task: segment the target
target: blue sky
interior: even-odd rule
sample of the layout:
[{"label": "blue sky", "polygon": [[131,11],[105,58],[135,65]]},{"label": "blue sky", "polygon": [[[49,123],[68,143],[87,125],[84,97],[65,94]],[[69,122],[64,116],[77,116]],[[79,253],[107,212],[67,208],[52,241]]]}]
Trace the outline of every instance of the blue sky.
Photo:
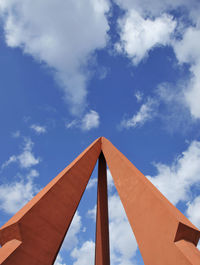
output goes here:
[{"label": "blue sky", "polygon": [[[0,74],[0,119],[1,123],[0,152],[0,224],[2,225],[93,141],[100,136],[106,137],[175,205],[198,227],[200,227],[200,100],[200,21],[199,17],[200,3],[196,0],[152,0],[150,5],[147,0],[76,0],[42,0],[0,0]],[[97,171],[95,167],[91,181],[83,197],[67,237],[59,254],[56,265],[78,265],[93,264],[94,252],[95,227],[96,183]],[[108,171],[109,189],[111,265],[134,265],[143,264],[139,251]]]}]

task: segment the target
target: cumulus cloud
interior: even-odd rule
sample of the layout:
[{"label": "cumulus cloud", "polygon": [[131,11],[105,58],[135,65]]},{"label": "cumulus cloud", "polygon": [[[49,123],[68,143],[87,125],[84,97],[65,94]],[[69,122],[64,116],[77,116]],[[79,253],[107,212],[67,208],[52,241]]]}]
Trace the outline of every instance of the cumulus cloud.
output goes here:
[{"label": "cumulus cloud", "polygon": [[32,124],[30,127],[34,132],[35,130],[35,133],[39,135],[42,134],[46,133],[46,127],[45,126],[41,126],[36,124]]},{"label": "cumulus cloud", "polygon": [[176,8],[180,7],[184,7],[190,9],[191,12],[194,12],[195,8],[197,8],[198,0],[191,0],[190,2],[187,0],[162,0],[164,1],[156,0],[152,0],[150,5],[148,0],[133,0],[135,1],[129,0],[114,0],[122,9],[127,10],[133,9],[140,13],[143,16],[151,16],[153,17],[158,16],[162,13],[171,11]]},{"label": "cumulus cloud", "polygon": [[132,118],[122,120],[121,125],[122,128],[128,128],[140,126],[144,125],[147,121],[151,120],[156,116],[157,110],[158,102],[152,98],[148,98],[147,102],[141,105],[140,109],[139,110]]},{"label": "cumulus cloud", "polygon": [[76,119],[70,122],[65,124],[65,125],[67,129],[74,128],[79,128],[83,131],[88,131],[92,129],[98,128],[100,123],[100,118],[99,114],[95,111],[93,110],[91,110],[83,116],[82,119]]},{"label": "cumulus cloud", "polygon": [[190,68],[191,76],[189,84],[186,85],[186,87],[183,92],[185,97],[186,103],[187,103],[192,115],[196,118],[200,118],[200,103],[199,105],[200,97],[200,51],[198,43],[199,43],[200,39],[200,27],[189,27],[185,32],[182,39],[180,41],[176,41],[173,43],[173,47],[177,58],[180,64],[186,63],[190,64]]},{"label": "cumulus cloud", "polygon": [[193,141],[189,146],[187,150],[182,153],[180,157],[179,155],[171,165],[167,165],[159,163],[160,164],[155,164],[158,174],[152,177],[148,177],[151,182],[174,204],[176,204],[180,201],[184,201],[192,199],[191,189],[194,184],[200,183],[200,141]]},{"label": "cumulus cloud", "polygon": [[27,175],[27,176],[22,178],[21,180],[5,184],[0,185],[0,209],[4,211],[5,213],[10,214],[14,214],[31,199],[38,191],[38,189],[34,183],[34,178],[38,176],[39,174],[37,171],[32,169]]},{"label": "cumulus cloud", "polygon": [[193,191],[193,187],[200,184],[200,141],[193,141],[185,151],[181,155],[177,157],[171,165],[160,164],[155,164],[158,172],[156,176],[152,177],[148,176],[149,180],[174,204],[181,202],[179,201],[185,202],[187,207],[185,213],[185,214],[196,227],[200,227],[200,214],[199,210],[200,204],[200,197],[199,195],[195,197],[195,193]]},{"label": "cumulus cloud", "polygon": [[164,45],[168,45],[170,42],[172,32],[173,33],[176,26],[176,23],[170,15],[164,14],[154,19],[147,18],[143,18],[138,12],[133,9],[128,11],[124,17],[118,21],[119,25],[120,33],[120,42],[116,46],[117,50],[123,52],[130,58],[131,58],[132,62],[136,65],[144,58],[148,55],[148,52],[152,49],[157,46]]},{"label": "cumulus cloud", "polygon": [[79,248],[75,248],[71,253],[72,258],[76,260],[75,261],[74,260],[73,265],[84,265],[93,264],[94,262],[95,244],[93,241],[87,241],[83,243],[83,245]]},{"label": "cumulus cloud", "polygon": [[45,64],[52,70],[55,78],[64,91],[64,97],[70,105],[71,113],[78,114],[83,110],[86,102],[87,91],[86,87],[89,76],[87,65],[93,53],[98,49],[104,48],[107,42],[107,33],[109,27],[106,14],[109,10],[109,0],[81,0],[75,1],[37,0],[33,1],[29,0],[0,0],[0,10],[2,15],[6,42],[9,47],[18,47],[22,49],[24,53],[32,56],[38,61]]},{"label": "cumulus cloud", "polygon": [[118,195],[115,194],[109,197],[109,217],[110,221],[109,225],[110,233],[110,242],[111,260],[112,260],[111,264],[115,265],[119,265],[126,264],[132,265],[134,264],[132,260],[136,254],[137,247],[137,243],[135,239],[134,235],[129,223],[123,207],[120,199]]},{"label": "cumulus cloud", "polygon": [[[186,83],[182,87],[182,95],[179,93],[184,99],[183,105],[186,109],[188,108],[193,118],[200,119],[200,53],[198,45],[200,38],[200,20],[199,16],[200,8],[200,2],[196,0],[189,1],[185,0],[166,0],[162,1],[156,0],[152,0],[150,6],[147,0],[137,0],[133,1],[129,0],[114,0],[120,8],[124,9],[125,13],[118,21],[119,27],[120,41],[116,46],[117,50],[123,53],[130,58],[135,66],[144,58],[148,55],[149,51],[161,45],[164,46],[168,45],[172,47],[179,64],[179,66],[186,63],[189,65],[190,75],[184,78]],[[171,16],[173,10],[175,10],[180,7],[184,12],[183,16],[175,17]],[[185,17],[187,17],[187,23],[185,23]],[[167,107],[170,108],[171,104]]]},{"label": "cumulus cloud", "polygon": [[82,129],[86,131],[91,129],[94,128],[98,128],[99,126],[100,121],[99,120],[99,114],[95,111],[92,110],[84,116],[82,120],[81,127]]},{"label": "cumulus cloud", "polygon": [[30,138],[25,138],[24,140],[24,144],[22,152],[18,155],[14,155],[10,156],[10,158],[2,164],[1,169],[3,169],[12,163],[17,162],[18,162],[20,167],[23,168],[29,168],[39,163],[40,162],[40,158],[36,158],[33,153],[32,150],[34,144],[33,143]]}]

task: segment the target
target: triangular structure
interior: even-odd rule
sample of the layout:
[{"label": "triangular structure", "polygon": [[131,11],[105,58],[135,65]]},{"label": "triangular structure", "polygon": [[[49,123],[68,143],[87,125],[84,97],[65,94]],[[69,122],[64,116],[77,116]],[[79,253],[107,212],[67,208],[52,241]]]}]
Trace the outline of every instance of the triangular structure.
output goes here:
[{"label": "triangular structure", "polygon": [[99,157],[98,180],[97,213],[96,236],[95,265],[110,265],[109,248],[108,213],[106,163],[107,162],[114,180],[115,185],[127,215],[128,219],[136,238],[145,265],[200,265],[200,253],[196,246],[200,236],[200,231],[175,207],[164,197],[142,173],[118,150],[105,138],[101,137],[94,142],[55,178],[0,229],[0,244],[3,246],[0,249],[0,264],[5,265],[52,265],[55,260],[82,196],[96,163]]}]

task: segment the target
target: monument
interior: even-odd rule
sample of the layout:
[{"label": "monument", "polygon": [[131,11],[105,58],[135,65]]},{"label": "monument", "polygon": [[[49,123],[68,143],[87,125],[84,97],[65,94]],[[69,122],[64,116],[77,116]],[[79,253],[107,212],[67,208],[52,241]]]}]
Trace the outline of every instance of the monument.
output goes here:
[{"label": "monument", "polygon": [[105,138],[101,137],[96,140],[29,202],[4,225],[0,228],[0,264],[5,265],[53,265],[72,220],[96,163],[99,157],[98,172],[98,184],[97,207],[95,261],[95,265],[108,265],[110,264],[107,187],[106,161],[111,172],[117,190],[132,229],[134,233],[145,265],[200,265],[200,253],[196,246],[200,236],[200,231],[174,206],[156,189],[153,185],[130,161]]}]

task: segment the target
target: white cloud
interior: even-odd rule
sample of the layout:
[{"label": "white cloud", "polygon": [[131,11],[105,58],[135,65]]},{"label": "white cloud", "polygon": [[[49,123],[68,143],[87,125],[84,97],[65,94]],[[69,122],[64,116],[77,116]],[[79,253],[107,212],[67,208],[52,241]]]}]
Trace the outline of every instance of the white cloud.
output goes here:
[{"label": "white cloud", "polygon": [[133,233],[127,218],[123,207],[118,195],[117,196],[116,194],[109,197],[109,216],[110,224],[109,222],[110,236],[110,242],[111,260],[111,264],[114,265],[130,264],[130,265],[134,264],[132,260],[136,253],[137,248],[137,244]]},{"label": "white cloud", "polygon": [[[191,75],[192,76],[184,77],[186,83],[182,87],[182,95],[179,93],[184,99],[183,106],[188,108],[193,118],[200,119],[200,52],[199,48],[200,34],[200,20],[199,16],[200,10],[200,2],[196,0],[189,1],[185,0],[165,0],[161,1],[157,0],[152,0],[150,6],[147,0],[137,0],[133,1],[129,0],[114,0],[118,5],[125,10],[125,15],[119,21],[120,41],[116,46],[120,52],[124,52],[132,61],[136,66],[143,58],[147,56],[150,50],[160,45],[168,45],[172,47],[180,65],[184,63],[189,64]],[[172,18],[169,12],[180,7],[183,8],[184,12],[183,16]],[[188,26],[185,22],[185,16],[192,23]]]},{"label": "white cloud", "polygon": [[157,98],[158,96],[159,98],[159,100],[167,104],[173,103],[174,104],[178,104],[179,101],[179,104],[184,104],[184,100],[181,94],[182,87],[181,86],[180,88],[181,84],[178,84],[175,86],[169,83],[167,83],[163,82],[165,83],[160,83],[157,88],[155,92]]},{"label": "white cloud", "polygon": [[191,113],[195,118],[200,118],[200,103],[199,105],[200,97],[200,51],[198,43],[199,43],[200,39],[200,28],[193,27],[189,27],[185,32],[183,36],[182,40],[173,42],[173,45],[176,56],[180,64],[181,63],[188,63],[190,64],[191,78],[189,84],[187,84],[185,89],[183,93],[184,93],[185,98],[186,102],[187,103]]},{"label": "white cloud", "polygon": [[73,265],[84,265],[93,264],[94,262],[95,244],[93,241],[85,241],[82,246],[78,249],[79,248],[75,248],[71,253],[72,258],[76,259],[74,263],[73,261]]},{"label": "white cloud", "polygon": [[116,46],[117,50],[125,53],[132,61],[136,65],[144,58],[148,55],[148,52],[152,49],[157,46],[163,45],[167,45],[170,43],[171,35],[174,31],[176,26],[176,23],[171,16],[166,14],[162,14],[161,16],[154,19],[147,18],[143,18],[138,12],[133,9],[128,11],[124,17],[118,21],[119,25],[120,33],[120,42]]},{"label": "white cloud", "polygon": [[20,165],[23,168],[28,168],[33,166],[39,163],[40,159],[39,161],[39,158],[35,158],[32,152],[30,151],[25,151],[19,155],[18,158]]},{"label": "white cloud", "polygon": [[79,214],[78,210],[75,214],[73,219],[66,236],[62,247],[67,250],[70,250],[76,246],[78,242],[78,234],[80,231],[82,226],[81,217]]},{"label": "white cloud", "polygon": [[155,164],[158,172],[156,176],[152,177],[148,177],[151,182],[174,204],[176,204],[180,201],[185,201],[191,198],[191,187],[196,184],[200,182],[200,142],[194,140],[189,146],[187,150],[182,153],[182,155],[176,158],[172,165],[167,165],[159,163],[160,164]]},{"label": "white cloud", "polygon": [[35,134],[39,134],[38,135],[46,133],[46,127],[45,126],[41,126],[36,124],[33,124],[29,127],[37,133]]},{"label": "white cloud", "polygon": [[36,158],[33,153],[32,151],[33,145],[33,143],[30,138],[25,138],[24,140],[24,144],[22,152],[18,155],[14,155],[10,156],[10,157],[7,161],[2,164],[1,168],[3,169],[12,163],[17,162],[18,162],[21,168],[29,168],[39,163],[40,162],[40,158]]},{"label": "white cloud", "polygon": [[90,112],[85,115],[82,120],[81,126],[82,130],[87,131],[94,128],[98,128],[99,126],[100,121],[99,120],[99,114],[95,111],[94,110],[90,110]]},{"label": "white cloud", "polygon": [[143,93],[139,91],[136,91],[135,95],[137,102],[141,102],[143,97]]},{"label": "white cloud", "polygon": [[92,129],[98,128],[100,123],[100,118],[99,114],[95,111],[93,110],[91,110],[83,116],[82,119],[76,119],[70,122],[65,124],[65,125],[67,129],[74,128],[79,128],[84,131],[88,131]]},{"label": "white cloud", "polygon": [[63,259],[59,253],[54,264],[55,265],[66,265],[66,263],[64,263]]},{"label": "white cloud", "polygon": [[0,185],[0,209],[2,209],[5,213],[10,214],[14,214],[31,199],[38,191],[38,190],[34,183],[34,178],[38,176],[39,174],[36,170],[32,170],[28,173],[27,177],[15,182]]},{"label": "white cloud", "polygon": [[70,121],[72,122],[67,122],[65,125],[66,128],[68,129],[72,128],[76,128],[80,126],[80,121],[75,119],[75,120]]},{"label": "white cloud", "polygon": [[14,155],[13,155],[9,157],[9,159],[2,164],[1,169],[3,169],[8,166],[12,163],[17,161],[17,157]]},{"label": "white cloud", "polygon": [[96,221],[96,210],[97,206],[95,205],[93,209],[88,210],[88,211],[87,213],[88,217],[92,218],[95,223]]},{"label": "white cloud", "polygon": [[56,80],[58,81],[64,92],[65,98],[71,106],[72,113],[77,114],[85,107],[87,92],[86,87],[89,75],[87,65],[93,53],[98,49],[104,48],[107,42],[107,33],[109,27],[106,14],[109,10],[109,0],[79,0],[75,1],[71,0],[67,1],[63,0],[59,1],[53,0],[37,0],[33,1],[29,0],[0,0],[0,9],[3,19],[6,42],[9,47],[18,47],[22,49],[24,53],[32,55],[38,61],[44,63],[52,69]]},{"label": "white cloud", "polygon": [[134,127],[141,126],[148,121],[152,119],[156,116],[158,103],[157,101],[151,98],[148,98],[147,102],[141,105],[141,106],[138,112],[131,118],[122,120],[121,125],[121,127],[128,128]]},{"label": "white cloud", "polygon": [[200,210],[199,212],[200,206],[200,196],[197,196],[194,200],[193,202],[189,203],[188,204],[187,213],[188,217],[192,223],[198,227],[200,227]]},{"label": "white cloud", "polygon": [[163,1],[157,0],[151,0],[151,4],[149,4],[149,0],[133,0],[135,1],[129,0],[114,0],[119,6],[125,10],[128,10],[133,9],[140,13],[141,15],[146,16],[158,16],[164,12],[170,11],[178,7],[184,6],[185,7],[189,9],[193,9],[191,11],[193,12],[196,7],[197,9],[198,1],[199,0],[190,0],[192,1],[184,0],[161,0]]}]

